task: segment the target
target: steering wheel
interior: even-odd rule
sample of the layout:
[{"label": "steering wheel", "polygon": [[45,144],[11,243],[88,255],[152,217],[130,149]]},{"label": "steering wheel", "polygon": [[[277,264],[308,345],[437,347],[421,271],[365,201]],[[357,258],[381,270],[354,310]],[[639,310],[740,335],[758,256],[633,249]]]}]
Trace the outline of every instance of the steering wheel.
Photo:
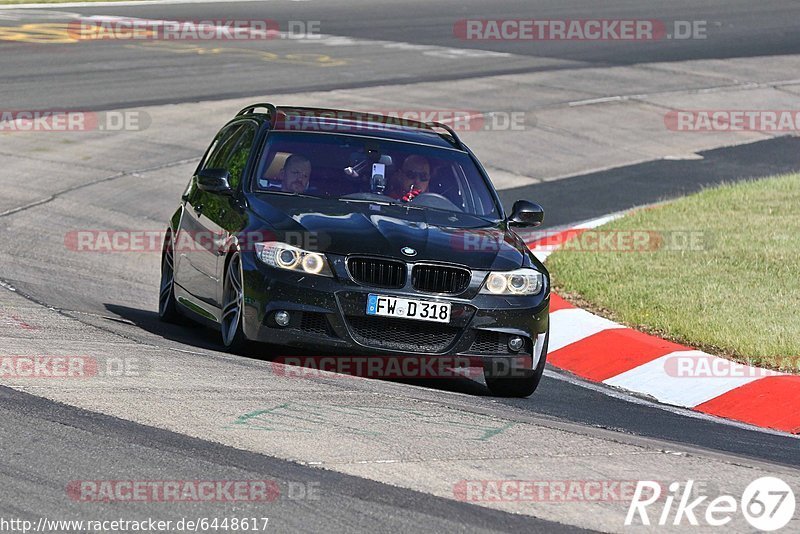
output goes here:
[{"label": "steering wheel", "polygon": [[416,196],[412,201],[412,202],[421,198],[440,199],[452,204],[452,202],[443,195],[438,193],[428,192],[424,192]]},{"label": "steering wheel", "polygon": [[450,200],[446,197],[438,193],[425,192],[420,194],[410,201],[409,204],[415,204],[423,207],[427,207],[443,209],[460,212],[463,212],[463,209],[457,206]]}]

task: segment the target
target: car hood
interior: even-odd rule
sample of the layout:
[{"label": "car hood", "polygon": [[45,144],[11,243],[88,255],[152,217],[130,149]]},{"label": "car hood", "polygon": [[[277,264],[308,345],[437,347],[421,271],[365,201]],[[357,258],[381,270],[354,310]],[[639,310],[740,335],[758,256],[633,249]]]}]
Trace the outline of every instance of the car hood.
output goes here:
[{"label": "car hood", "polygon": [[[522,267],[527,249],[525,243],[513,232],[507,230],[504,222],[494,222],[470,215],[431,209],[415,209],[399,205],[388,205],[372,202],[354,202],[283,195],[257,195],[250,198],[250,207],[257,216],[267,222],[282,240],[307,249],[343,255],[352,254],[377,255],[413,261],[436,261],[460,264],[479,270],[509,270]],[[410,257],[400,251],[407,247],[415,250],[417,255]]]}]

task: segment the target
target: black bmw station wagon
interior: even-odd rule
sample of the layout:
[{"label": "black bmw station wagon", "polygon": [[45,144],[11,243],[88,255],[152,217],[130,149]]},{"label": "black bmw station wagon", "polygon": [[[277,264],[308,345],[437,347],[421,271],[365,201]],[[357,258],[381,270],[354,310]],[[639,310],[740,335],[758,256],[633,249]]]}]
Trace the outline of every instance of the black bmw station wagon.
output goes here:
[{"label": "black bmw station wagon", "polygon": [[255,104],[244,109],[219,132],[202,159],[167,227],[162,260],[159,317],[170,323],[187,317],[221,330],[222,344],[231,351],[256,342],[343,354],[402,355],[406,357],[466,356],[481,362],[487,386],[495,396],[529,396],[537,388],[545,365],[549,332],[549,275],[514,229],[541,225],[544,210],[536,204],[520,199],[506,215],[484,168],[452,129],[443,124],[393,120],[385,116],[343,111]]}]

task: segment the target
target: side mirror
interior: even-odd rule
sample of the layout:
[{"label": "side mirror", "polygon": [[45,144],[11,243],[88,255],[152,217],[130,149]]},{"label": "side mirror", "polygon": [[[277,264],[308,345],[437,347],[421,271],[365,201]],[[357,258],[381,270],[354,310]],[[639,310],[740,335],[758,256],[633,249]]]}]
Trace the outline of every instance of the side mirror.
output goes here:
[{"label": "side mirror", "polygon": [[230,176],[228,171],[224,169],[204,169],[197,174],[197,185],[200,190],[225,195],[232,195],[233,191],[229,183]]},{"label": "side mirror", "polygon": [[544,219],[544,210],[540,205],[526,200],[519,200],[512,206],[512,211],[508,219],[509,226],[530,227],[535,227],[542,224]]}]

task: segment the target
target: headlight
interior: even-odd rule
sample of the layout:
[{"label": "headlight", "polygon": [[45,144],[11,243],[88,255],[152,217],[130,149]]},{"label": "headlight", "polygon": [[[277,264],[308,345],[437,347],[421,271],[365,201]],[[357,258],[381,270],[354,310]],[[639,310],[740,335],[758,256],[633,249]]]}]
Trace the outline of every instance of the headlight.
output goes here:
[{"label": "headlight", "polygon": [[542,291],[543,283],[543,277],[542,273],[534,269],[523,268],[514,271],[502,272],[491,272],[487,278],[481,291],[482,294],[506,295],[535,295]]},{"label": "headlight", "polygon": [[307,251],[281,242],[265,242],[255,244],[256,255],[262,262],[273,267],[288,270],[303,272],[309,274],[332,277],[332,272],[324,255],[320,253]]}]

